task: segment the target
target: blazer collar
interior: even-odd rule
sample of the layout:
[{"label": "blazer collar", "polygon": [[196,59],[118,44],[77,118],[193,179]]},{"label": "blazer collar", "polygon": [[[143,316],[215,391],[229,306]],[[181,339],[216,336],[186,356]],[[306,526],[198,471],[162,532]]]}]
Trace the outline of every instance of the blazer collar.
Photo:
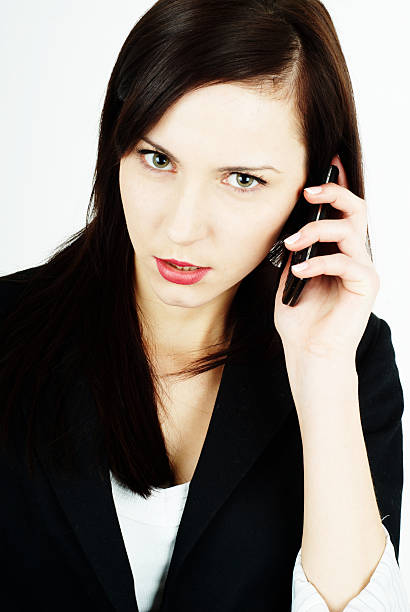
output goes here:
[{"label": "blazer collar", "polygon": [[[191,482],[167,576],[161,609],[166,610],[168,600],[177,582],[179,572],[190,552],[218,509],[222,506],[274,436],[278,434],[287,416],[294,407],[282,347],[276,363],[254,365],[227,363],[224,368],[213,412],[197,466]],[[95,412],[94,402],[88,384],[84,381],[72,390],[68,401],[82,415],[91,413],[89,435],[80,443],[79,456],[85,473],[74,478],[64,477],[50,469],[40,452],[38,456],[61,505],[86,556],[114,608],[120,612],[134,612],[138,609],[135,596],[133,578],[119,524],[113,499],[108,464],[103,467],[103,479],[85,469],[91,462]]]}]

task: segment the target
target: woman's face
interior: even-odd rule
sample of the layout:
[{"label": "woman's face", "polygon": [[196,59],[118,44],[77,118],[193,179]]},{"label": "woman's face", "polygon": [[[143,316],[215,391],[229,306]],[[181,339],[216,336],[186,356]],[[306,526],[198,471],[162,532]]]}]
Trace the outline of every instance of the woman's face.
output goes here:
[{"label": "woman's face", "polygon": [[[305,146],[298,140],[296,121],[291,104],[236,84],[220,84],[205,87],[189,93],[176,102],[138,143],[133,152],[121,159],[119,178],[121,195],[128,230],[135,252],[135,263],[138,290],[156,301],[175,306],[196,307],[213,300],[223,300],[234,295],[240,283],[264,258],[274,243],[293,208],[305,183]],[[198,283],[181,284],[165,279],[159,272],[156,259],[172,259],[211,268]],[[261,184],[254,177],[262,178],[267,184]],[[138,148],[153,152],[138,153]],[[274,168],[255,169],[267,166]]]}]

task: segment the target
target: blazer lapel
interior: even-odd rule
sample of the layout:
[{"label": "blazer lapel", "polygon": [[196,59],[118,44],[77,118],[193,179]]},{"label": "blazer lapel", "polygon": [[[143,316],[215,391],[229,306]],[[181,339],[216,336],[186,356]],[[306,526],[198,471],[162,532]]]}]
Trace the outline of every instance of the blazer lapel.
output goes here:
[{"label": "blazer lapel", "polygon": [[[198,463],[193,476],[177,536],[165,585],[161,610],[165,611],[183,563],[212,518],[263,451],[273,436],[277,435],[293,405],[283,353],[273,364],[235,364],[231,362],[225,365],[213,412]],[[81,476],[65,478],[52,470],[39,452],[40,461],[81,546],[114,608],[120,612],[138,612],[133,579],[113,500],[108,465],[103,466],[103,479],[86,467],[92,464],[93,434],[97,429],[94,401],[86,380],[82,380],[82,384],[73,389],[68,400],[82,418],[89,413],[89,434],[80,442],[78,453],[84,470]]]},{"label": "blazer lapel", "polygon": [[85,467],[79,477],[64,477],[50,468],[40,451],[36,452],[46,474],[89,562],[115,610],[122,612],[139,612],[135,596],[133,577],[123,540],[114,504],[109,476],[109,469],[106,464],[103,470],[104,480],[96,473],[87,469],[92,463],[93,435],[97,428],[93,402],[88,385],[84,382],[70,393],[68,401],[75,411],[82,415],[87,415],[84,420],[88,420],[89,424],[88,433],[77,447],[81,465]]},{"label": "blazer lapel", "polygon": [[274,364],[257,364],[253,369],[250,365],[226,364],[223,373],[211,420],[197,466],[191,482],[186,503],[179,527],[165,585],[161,610],[166,611],[168,598],[172,596],[172,590],[177,580],[179,571],[188,555],[211,520],[275,435],[279,433],[282,425],[294,406],[284,358],[283,352]]}]

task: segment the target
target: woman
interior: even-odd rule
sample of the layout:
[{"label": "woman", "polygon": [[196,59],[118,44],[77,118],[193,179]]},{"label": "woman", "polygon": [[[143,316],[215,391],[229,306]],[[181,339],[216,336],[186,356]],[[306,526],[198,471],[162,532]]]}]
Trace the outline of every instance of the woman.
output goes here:
[{"label": "woman", "polygon": [[[1,277],[2,453],[1,476],[8,503],[2,505],[3,609],[80,610],[245,611],[370,609],[377,596],[383,609],[409,610],[398,563],[402,485],[402,430],[403,396],[388,324],[370,312],[380,285],[368,242],[360,143],[349,75],[331,18],[319,0],[205,0],[159,0],[137,23],[125,41],[111,75],[102,114],[95,180],[86,226],[44,264]],[[338,244],[293,275],[309,279],[296,307],[281,302],[292,253],[318,242]],[[308,204],[330,203],[335,218],[303,224]],[[338,183],[323,184],[322,174],[332,162],[339,170]],[[273,243],[277,248],[276,269],[266,257]],[[304,185],[323,186],[320,194],[304,191]],[[300,240],[282,242],[300,229]]]}]

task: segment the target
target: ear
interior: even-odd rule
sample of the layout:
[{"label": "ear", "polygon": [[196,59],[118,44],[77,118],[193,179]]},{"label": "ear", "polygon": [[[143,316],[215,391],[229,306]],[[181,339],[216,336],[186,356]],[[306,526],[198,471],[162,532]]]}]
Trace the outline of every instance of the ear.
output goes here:
[{"label": "ear", "polygon": [[344,186],[349,190],[349,186],[346,174],[344,168],[340,159],[339,155],[337,155],[332,158],[331,164],[337,166],[339,170],[338,181],[338,185]]}]

